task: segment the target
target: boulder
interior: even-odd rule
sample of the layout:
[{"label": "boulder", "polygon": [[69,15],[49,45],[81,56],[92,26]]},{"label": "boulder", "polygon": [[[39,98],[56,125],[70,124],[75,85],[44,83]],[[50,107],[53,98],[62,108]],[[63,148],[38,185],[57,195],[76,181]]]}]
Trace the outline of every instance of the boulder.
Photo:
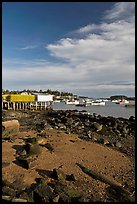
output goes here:
[{"label": "boulder", "polygon": [[18,134],[20,125],[18,120],[9,120],[11,121],[6,121],[2,122],[2,138],[5,138],[11,136],[16,136]]},{"label": "boulder", "polygon": [[28,170],[28,169],[32,168],[31,169],[35,167],[36,165],[36,159],[34,158],[23,156],[18,156],[16,159],[16,164],[17,164],[22,167]]},{"label": "boulder", "polygon": [[28,143],[24,145],[24,148],[29,156],[37,155],[37,157],[40,153],[41,155],[42,149],[42,147],[38,144],[32,144]]},{"label": "boulder", "polygon": [[65,181],[66,177],[66,174],[62,171],[59,169],[54,168],[53,170],[53,174],[52,177],[57,180],[60,181]]}]

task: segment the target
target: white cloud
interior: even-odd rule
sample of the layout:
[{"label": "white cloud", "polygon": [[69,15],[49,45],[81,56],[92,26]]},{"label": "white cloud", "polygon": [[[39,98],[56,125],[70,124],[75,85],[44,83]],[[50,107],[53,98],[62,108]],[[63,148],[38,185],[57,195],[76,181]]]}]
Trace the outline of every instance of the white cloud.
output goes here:
[{"label": "white cloud", "polygon": [[94,24],[89,24],[91,25],[87,25],[83,27],[76,31],[78,33],[82,33],[80,34],[84,33],[82,34],[89,33],[95,31],[96,31],[101,28],[99,27],[101,26]]},{"label": "white cloud", "polygon": [[[41,59],[32,61],[19,61],[20,65],[24,67],[24,69],[17,69],[14,63],[10,63],[13,69],[9,69],[8,64],[4,63],[3,66],[3,83],[4,87],[8,80],[10,86],[17,84],[24,88],[24,84],[26,84],[25,88],[44,89],[50,88],[56,90],[70,91],[76,94],[94,96],[108,96],[114,93],[123,93],[129,95],[134,95],[134,91],[135,87],[134,83],[135,79],[135,39],[134,8],[134,4],[125,2],[125,6],[122,1],[121,3],[116,3],[112,9],[107,12],[105,19],[112,21],[105,21],[99,24],[95,24],[87,25],[77,30],[77,34],[84,34],[83,38],[79,39],[65,38],[61,39],[54,44],[49,44],[46,48],[50,53],[53,56],[60,59],[60,63],[55,63]],[[117,84],[118,80],[122,83]],[[128,14],[128,19],[125,15]]]},{"label": "white cloud", "polygon": [[27,46],[20,48],[17,49],[21,50],[27,50],[34,49],[38,47],[37,45],[30,45],[28,46]]},{"label": "white cloud", "polygon": [[134,20],[135,18],[134,13],[135,15],[135,2],[119,2],[115,4],[113,8],[107,11],[104,19],[112,20],[123,19],[127,21],[131,21],[130,22]]}]

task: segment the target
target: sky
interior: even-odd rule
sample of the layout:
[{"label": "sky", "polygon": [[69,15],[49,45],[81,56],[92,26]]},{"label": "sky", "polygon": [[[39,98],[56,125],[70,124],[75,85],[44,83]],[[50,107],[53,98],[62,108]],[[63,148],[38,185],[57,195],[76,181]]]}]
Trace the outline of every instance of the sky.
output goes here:
[{"label": "sky", "polygon": [[10,90],[21,90],[25,89],[46,90],[48,89],[74,93],[73,94],[91,97],[109,97],[112,95],[120,95],[135,96],[135,2],[3,2],[2,5],[2,88]]}]

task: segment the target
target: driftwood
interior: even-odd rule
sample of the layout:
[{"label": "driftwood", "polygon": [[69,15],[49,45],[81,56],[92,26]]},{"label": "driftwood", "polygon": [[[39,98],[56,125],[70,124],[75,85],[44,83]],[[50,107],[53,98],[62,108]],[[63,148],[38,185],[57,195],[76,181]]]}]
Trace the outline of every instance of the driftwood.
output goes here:
[{"label": "driftwood", "polygon": [[92,170],[90,170],[82,165],[83,164],[76,163],[82,170],[83,172],[95,179],[105,183],[106,184],[110,185],[110,186],[120,194],[125,196],[127,199],[128,200],[132,202],[132,198],[130,193],[126,190],[123,188],[122,184],[119,183],[112,179],[109,179],[103,175],[96,172]]},{"label": "driftwood", "polygon": [[2,122],[2,138],[8,137],[11,136],[17,135],[18,131],[19,131],[19,127],[20,125],[18,120],[9,120],[11,121],[6,121]]}]

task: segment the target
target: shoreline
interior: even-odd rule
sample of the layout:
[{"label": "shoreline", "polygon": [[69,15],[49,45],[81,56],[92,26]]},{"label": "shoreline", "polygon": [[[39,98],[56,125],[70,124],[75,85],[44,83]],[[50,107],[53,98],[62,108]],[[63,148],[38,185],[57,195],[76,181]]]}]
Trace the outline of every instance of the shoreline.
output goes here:
[{"label": "shoreline", "polygon": [[[135,177],[134,176],[134,162],[135,156],[134,152],[135,142],[135,118],[131,117],[128,119],[121,118],[105,117],[93,114],[93,115],[84,114],[75,110],[59,111],[48,110],[50,111],[3,111],[3,121],[17,119],[20,124],[19,133],[15,136],[5,139],[2,144],[2,160],[3,164],[2,173],[2,178],[7,180],[10,184],[11,195],[7,195],[10,200],[18,198],[28,200],[24,202],[29,202],[30,198],[36,201],[39,196],[40,199],[55,200],[53,199],[63,202],[70,202],[74,201],[81,202],[95,202],[100,201],[104,202],[111,201],[116,202],[124,199],[130,201],[128,196],[123,197],[123,193],[117,197],[114,192],[107,192],[107,185],[96,179],[88,176],[75,164],[78,163],[82,163],[85,167],[98,172],[98,174],[110,179],[113,184],[113,179],[118,182],[127,186],[123,188],[128,191],[130,195],[133,194]],[[30,140],[29,144],[36,147],[35,152],[37,156],[29,156],[26,160],[30,166],[26,169],[19,165],[19,163],[15,162],[19,156],[19,152],[18,148],[25,144],[26,139]],[[52,196],[46,195],[49,197],[43,198],[41,193],[41,187],[45,192],[50,191]],[[22,194],[18,189],[23,187],[25,184],[26,194]],[[8,184],[4,184],[3,188],[3,196],[6,196],[5,189],[8,188]],[[15,195],[15,191],[12,185],[15,181],[17,190],[18,196]],[[32,138],[36,139],[40,142],[34,145]],[[49,174],[43,175],[47,172],[54,173],[50,178]],[[29,194],[27,192],[35,192],[35,197]],[[35,163],[34,167],[31,167],[31,163]],[[37,179],[42,181],[42,183],[38,183]],[[56,191],[57,185],[60,191]],[[10,163],[5,166],[4,162]],[[30,162],[30,159],[36,160]],[[16,180],[20,179],[20,183]],[[35,187],[31,188],[35,183]],[[61,185],[63,189],[61,191]]]}]

